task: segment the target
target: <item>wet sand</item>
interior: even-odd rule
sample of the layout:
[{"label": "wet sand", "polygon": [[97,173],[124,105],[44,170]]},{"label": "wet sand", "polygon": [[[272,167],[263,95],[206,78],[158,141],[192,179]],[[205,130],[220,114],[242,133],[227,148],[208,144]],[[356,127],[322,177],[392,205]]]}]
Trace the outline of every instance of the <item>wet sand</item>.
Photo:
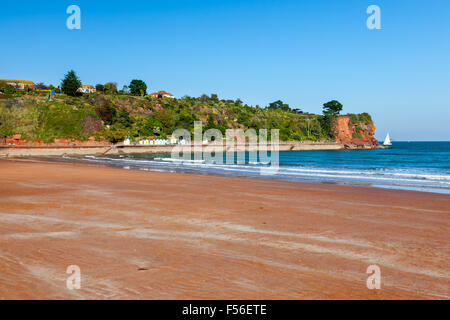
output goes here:
[{"label": "wet sand", "polygon": [[[386,190],[362,187],[286,182],[246,178],[138,171],[79,164],[8,160],[0,160],[0,299],[416,299],[450,299],[450,196],[427,193]],[[374,263],[381,268],[381,290],[369,290],[366,286],[366,268]],[[77,264],[81,270],[81,290],[66,289],[66,267]]]}]

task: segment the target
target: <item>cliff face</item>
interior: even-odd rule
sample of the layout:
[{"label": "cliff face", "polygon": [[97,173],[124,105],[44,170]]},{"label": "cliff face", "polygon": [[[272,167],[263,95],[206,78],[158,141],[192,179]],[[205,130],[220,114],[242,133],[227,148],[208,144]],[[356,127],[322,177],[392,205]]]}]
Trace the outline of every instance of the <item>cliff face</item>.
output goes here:
[{"label": "cliff face", "polygon": [[335,137],[336,141],[345,145],[364,146],[375,146],[379,145],[378,141],[374,137],[375,127],[372,121],[368,115],[364,120],[360,120],[358,115],[347,115],[343,116],[336,117],[335,128]]}]

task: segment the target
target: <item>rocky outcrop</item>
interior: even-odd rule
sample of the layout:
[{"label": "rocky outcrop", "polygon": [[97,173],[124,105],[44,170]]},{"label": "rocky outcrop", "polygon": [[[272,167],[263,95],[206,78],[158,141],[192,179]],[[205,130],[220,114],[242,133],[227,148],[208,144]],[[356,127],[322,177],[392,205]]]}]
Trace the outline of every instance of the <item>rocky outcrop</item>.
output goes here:
[{"label": "rocky outcrop", "polygon": [[379,145],[378,141],[374,137],[375,127],[372,121],[359,121],[355,123],[349,114],[344,116],[338,116],[335,121],[335,137],[336,141],[342,144],[348,148],[367,147],[373,147]]}]

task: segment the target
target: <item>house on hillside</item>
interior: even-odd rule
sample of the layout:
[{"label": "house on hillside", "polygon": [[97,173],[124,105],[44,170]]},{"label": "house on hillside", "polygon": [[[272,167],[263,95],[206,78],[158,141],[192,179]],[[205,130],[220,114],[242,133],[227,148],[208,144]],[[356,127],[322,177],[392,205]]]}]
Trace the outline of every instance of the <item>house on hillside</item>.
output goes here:
[{"label": "house on hillside", "polygon": [[29,80],[24,80],[6,79],[0,79],[0,82],[7,83],[5,84],[10,85],[16,88],[24,90],[27,85],[30,89],[34,89],[34,85],[33,81]]},{"label": "house on hillside", "polygon": [[94,86],[90,85],[81,85],[81,87],[77,90],[78,92],[87,93],[94,93],[96,92],[96,88]]},{"label": "house on hillside", "polygon": [[175,98],[172,94],[165,91],[160,91],[152,93],[149,95],[156,98],[161,98],[165,97],[170,98]]}]

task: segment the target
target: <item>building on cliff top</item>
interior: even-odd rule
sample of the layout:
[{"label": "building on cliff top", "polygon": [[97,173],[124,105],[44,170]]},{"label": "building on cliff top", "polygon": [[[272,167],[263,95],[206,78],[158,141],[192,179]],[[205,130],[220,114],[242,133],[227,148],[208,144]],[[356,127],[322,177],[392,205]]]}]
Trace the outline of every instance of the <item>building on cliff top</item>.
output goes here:
[{"label": "building on cliff top", "polygon": [[0,79],[0,82],[3,82],[7,84],[23,90],[27,86],[32,89],[34,89],[34,82],[30,80],[24,80],[6,79]]},{"label": "building on cliff top", "polygon": [[172,94],[165,91],[160,91],[152,93],[151,92],[150,96],[158,98],[166,97],[170,98],[174,98],[174,96]]},{"label": "building on cliff top", "polygon": [[87,93],[94,93],[96,92],[96,88],[91,85],[81,85],[81,87],[77,90],[78,92]]}]

